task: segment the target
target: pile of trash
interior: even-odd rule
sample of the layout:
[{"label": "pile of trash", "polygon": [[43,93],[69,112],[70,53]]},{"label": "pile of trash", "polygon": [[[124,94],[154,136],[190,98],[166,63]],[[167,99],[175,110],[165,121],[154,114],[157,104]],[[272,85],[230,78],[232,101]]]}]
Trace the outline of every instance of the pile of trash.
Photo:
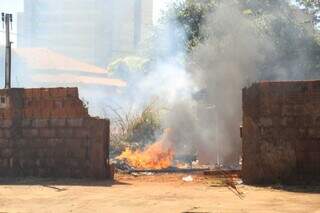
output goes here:
[{"label": "pile of trash", "polygon": [[114,165],[115,168],[119,171],[125,172],[129,172],[129,173],[135,170],[135,168],[131,167],[126,161],[118,159],[112,159],[111,158],[110,163]]}]

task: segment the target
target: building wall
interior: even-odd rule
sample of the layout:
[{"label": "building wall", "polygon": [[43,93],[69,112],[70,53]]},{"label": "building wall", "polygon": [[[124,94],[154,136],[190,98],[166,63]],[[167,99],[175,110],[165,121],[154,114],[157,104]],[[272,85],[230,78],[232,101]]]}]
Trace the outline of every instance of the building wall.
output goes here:
[{"label": "building wall", "polygon": [[[18,47],[46,47],[54,50],[99,66],[105,66],[115,57],[127,54],[133,54],[137,49],[137,44],[143,41],[143,35],[146,34],[152,25],[153,7],[153,0],[73,0],[59,0],[59,4],[51,0],[26,0],[24,4],[24,13],[18,15],[18,34],[23,35],[18,38]],[[137,42],[136,35],[140,35]],[[137,10],[139,15],[137,16]]]},{"label": "building wall", "polygon": [[243,164],[242,172],[243,180],[247,183],[263,183],[282,182],[289,183],[292,181],[300,181],[320,179],[320,110],[319,106],[320,102],[320,81],[295,81],[293,82],[264,82],[253,84],[251,87],[243,89]]},{"label": "building wall", "polygon": [[77,88],[52,88],[48,89],[20,89],[0,90],[0,177],[10,176],[61,177],[88,178],[106,178],[110,177],[110,173],[108,160],[109,134],[109,121],[90,117],[85,107],[82,102],[78,97],[78,92]]}]

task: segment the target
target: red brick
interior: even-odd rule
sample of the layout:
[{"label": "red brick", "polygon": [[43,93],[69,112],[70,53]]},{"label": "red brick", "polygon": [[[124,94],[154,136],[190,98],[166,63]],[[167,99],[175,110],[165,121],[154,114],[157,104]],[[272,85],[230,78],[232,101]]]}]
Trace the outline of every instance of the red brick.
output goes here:
[{"label": "red brick", "polygon": [[37,128],[43,128],[48,127],[48,120],[46,119],[40,119],[36,118],[32,120],[32,127]]},{"label": "red brick", "polygon": [[84,128],[78,128],[74,130],[74,137],[77,138],[85,138],[89,137],[89,130]]},{"label": "red brick", "polygon": [[11,149],[5,148],[7,149],[3,149],[1,152],[2,159],[3,158],[10,158],[11,157],[13,153]]},{"label": "red brick", "polygon": [[11,136],[11,132],[10,129],[6,129],[2,128],[1,130],[0,128],[0,138],[6,139],[11,138],[12,134]]},{"label": "red brick", "polygon": [[71,127],[81,127],[83,124],[83,118],[70,118],[68,119],[67,120],[67,125]]},{"label": "red brick", "polygon": [[[320,168],[320,125],[318,121],[320,116],[320,81],[301,81],[267,82],[255,83],[251,87],[243,89],[243,141],[243,178],[246,183],[254,183],[260,181],[264,181],[271,182],[280,179],[285,182],[299,174],[305,177],[309,175],[315,176]],[[267,146],[271,149],[262,149]],[[271,122],[266,122],[268,118]],[[262,153],[261,150],[267,150]],[[257,152],[251,151],[256,149]],[[264,159],[272,159],[267,161]]]},{"label": "red brick", "polygon": [[2,148],[3,147],[7,147],[9,144],[9,140],[8,139],[0,138],[0,147]]},{"label": "red brick", "polygon": [[0,120],[0,128],[8,128],[12,126],[12,120],[11,119],[9,120]]},{"label": "red brick", "polygon": [[[58,88],[48,89],[43,88],[35,89],[21,90],[23,99],[23,105],[16,108],[0,109],[0,156],[3,155],[8,158],[0,158],[0,168],[2,160],[8,167],[8,171],[3,171],[6,173],[29,175],[54,176],[69,177],[72,175],[79,177],[91,177],[102,178],[106,177],[106,142],[108,137],[104,132],[104,128],[99,120],[93,119],[90,121],[90,125],[83,126],[84,120],[90,119],[88,114],[81,101],[78,97],[78,90],[75,88]],[[16,121],[13,129],[3,127],[9,127],[5,119]],[[13,89],[14,94],[18,94],[18,90]],[[0,92],[6,94],[5,90],[0,90]],[[87,161],[94,158],[94,162]],[[15,129],[21,125],[21,129]],[[11,153],[6,151],[11,149]],[[3,170],[0,170],[1,175]]]},{"label": "red brick", "polygon": [[74,130],[70,128],[59,128],[58,130],[57,128],[57,133],[58,137],[66,138],[70,138],[74,136]]},{"label": "red brick", "polygon": [[50,119],[50,125],[53,127],[64,127],[66,124],[66,119],[64,118],[54,118]]},{"label": "red brick", "polygon": [[40,91],[41,97],[42,99],[46,99],[50,97],[49,89],[45,88],[41,88]]},{"label": "red brick", "polygon": [[32,93],[32,89],[25,89],[24,92],[24,96],[27,98],[32,98],[33,94]]},{"label": "red brick", "polygon": [[76,88],[67,88],[67,95],[68,97],[77,98],[79,97],[78,93],[78,89]]},{"label": "red brick", "polygon": [[39,135],[39,130],[34,128],[32,129],[23,129],[23,136],[29,138],[38,137]]},{"label": "red brick", "polygon": [[55,129],[51,128],[43,128],[39,130],[40,132],[40,137],[48,138],[52,138],[56,136],[56,132]]}]

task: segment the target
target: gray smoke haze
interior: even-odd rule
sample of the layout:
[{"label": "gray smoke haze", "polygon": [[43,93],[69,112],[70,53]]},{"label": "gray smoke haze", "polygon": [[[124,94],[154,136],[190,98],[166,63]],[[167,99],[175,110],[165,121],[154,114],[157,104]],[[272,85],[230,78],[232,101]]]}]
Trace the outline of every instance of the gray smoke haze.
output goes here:
[{"label": "gray smoke haze", "polygon": [[[312,36],[305,28],[296,27],[292,22],[297,21],[297,17],[293,13],[286,2],[276,3],[263,14],[256,17],[244,13],[244,8],[235,1],[223,1],[213,13],[208,15],[201,31],[207,35],[207,39],[195,48],[191,53],[187,55],[186,74],[191,76],[193,87],[198,89],[198,93],[189,95],[189,99],[178,99],[172,106],[164,122],[165,126],[173,129],[174,146],[177,152],[189,152],[193,149],[197,150],[200,162],[212,164],[217,163],[228,165],[238,162],[241,155],[241,144],[239,128],[241,124],[242,113],[241,106],[242,88],[258,80],[301,80],[314,77],[315,73],[307,73],[306,66],[309,62],[310,51]],[[292,50],[296,53],[293,58],[287,57]]]},{"label": "gray smoke haze", "polygon": [[[200,97],[199,101],[191,100],[185,103],[181,102],[173,106],[173,110],[169,114],[167,122],[177,135],[176,144],[179,151],[181,148],[180,141],[185,145],[190,143],[190,147],[195,147],[199,152],[199,160],[204,163],[215,163],[222,159],[233,162],[238,160],[240,153],[240,147],[239,128],[241,121],[241,88],[248,83],[257,79],[256,72],[256,66],[257,62],[263,60],[263,55],[259,54],[261,50],[269,49],[268,46],[257,39],[257,33],[250,20],[248,20],[234,4],[225,4],[219,6],[215,13],[208,16],[205,23],[203,30],[205,34],[209,35],[208,39],[200,45],[188,56],[193,64],[189,64],[188,71],[193,77],[194,82],[202,92],[199,93]],[[220,153],[220,159],[217,159],[217,153]],[[226,160],[232,155],[233,160]]]}]

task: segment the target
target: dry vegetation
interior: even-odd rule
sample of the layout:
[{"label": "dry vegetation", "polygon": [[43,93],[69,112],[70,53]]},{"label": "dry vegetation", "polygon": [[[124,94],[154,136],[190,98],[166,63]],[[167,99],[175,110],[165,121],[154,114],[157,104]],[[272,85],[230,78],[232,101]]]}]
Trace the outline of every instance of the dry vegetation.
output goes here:
[{"label": "dry vegetation", "polygon": [[112,123],[110,139],[110,148],[112,157],[118,155],[127,148],[134,149],[132,150],[144,148],[148,144],[155,142],[156,138],[161,132],[160,117],[159,110],[156,105],[156,101],[154,101],[144,106],[142,110],[133,110],[133,109],[126,111],[121,108],[116,109],[112,107],[108,106],[109,109],[112,115]]}]

